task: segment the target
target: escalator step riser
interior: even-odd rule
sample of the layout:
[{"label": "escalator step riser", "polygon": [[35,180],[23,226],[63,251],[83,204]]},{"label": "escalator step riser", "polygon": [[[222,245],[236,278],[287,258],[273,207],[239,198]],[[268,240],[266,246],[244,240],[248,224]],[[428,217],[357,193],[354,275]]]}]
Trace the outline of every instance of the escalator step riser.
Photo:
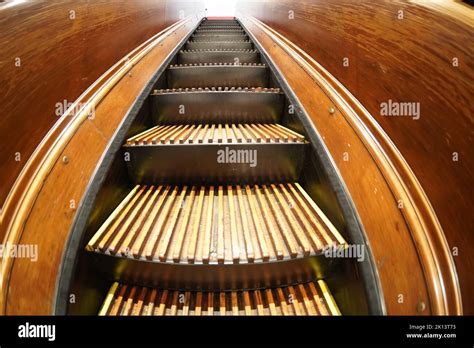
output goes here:
[{"label": "escalator step riser", "polygon": [[151,288],[114,283],[110,289],[100,311],[99,315],[118,316],[133,316],[137,315],[146,316],[216,316],[249,315],[253,316],[268,315],[276,316],[281,315],[295,316],[302,315],[341,315],[326,283],[322,280],[318,281],[290,286],[259,290],[225,291],[208,292],[194,291],[164,290],[157,288]]},{"label": "escalator step riser", "polygon": [[240,30],[198,30],[193,34],[197,36],[202,35],[246,35],[246,33],[244,31]]},{"label": "escalator step riser", "polygon": [[170,66],[167,72],[168,76],[168,84],[170,88],[204,87],[267,87],[269,83],[269,69],[264,65],[223,65],[179,66]]},{"label": "escalator step riser", "polygon": [[197,28],[199,29],[244,29],[238,24],[231,24],[227,25],[202,25]]},{"label": "escalator step riser", "polygon": [[192,41],[213,41],[217,42],[224,41],[248,41],[248,36],[239,34],[221,34],[223,35],[215,34],[195,34],[197,35],[192,35],[190,39]]},{"label": "escalator step riser", "polygon": [[88,243],[87,250],[135,259],[186,264],[192,263],[231,264],[236,263],[261,262],[300,258],[312,255],[320,255],[327,245],[344,245],[345,241],[320,209],[298,183],[281,184],[241,186],[169,186],[165,185],[149,186],[137,185],[114,211]]},{"label": "escalator step riser", "polygon": [[290,181],[296,181],[303,165],[306,143],[303,136],[277,124],[192,124],[156,126],[128,140],[124,148],[129,158],[127,165],[129,176],[135,183],[175,182],[221,184],[228,184],[245,182],[258,183]]},{"label": "escalator step riser", "polygon": [[177,144],[137,146],[125,146],[123,152],[129,159],[126,164],[130,179],[136,183],[177,182],[208,184],[237,184],[242,182],[256,184],[271,182],[296,181],[302,170],[307,144],[303,143],[234,143],[226,144],[213,142],[205,145],[199,144]]},{"label": "escalator step riser", "polygon": [[196,29],[195,33],[199,33],[204,31],[215,32],[228,31],[235,32],[233,31],[241,32],[245,32],[245,31],[242,27],[236,26],[234,27],[200,27]]},{"label": "escalator step riser", "polygon": [[236,41],[224,42],[226,41],[218,42],[212,42],[200,41],[198,42],[190,41],[186,43],[185,48],[186,50],[207,49],[251,49],[254,47],[250,41]]},{"label": "escalator step riser", "polygon": [[234,19],[225,20],[221,20],[216,19],[212,20],[206,20],[202,21],[202,24],[205,25],[212,25],[216,24],[220,25],[225,24],[238,24],[238,21]]},{"label": "escalator step riser", "polygon": [[194,32],[197,33],[219,33],[217,34],[227,33],[236,34],[241,33],[245,33],[245,31],[243,29],[239,28],[199,28]]},{"label": "escalator step riser", "polygon": [[266,90],[246,90],[210,91],[191,89],[187,89],[182,91],[177,90],[169,92],[158,93],[151,95],[151,113],[155,123],[160,124],[205,123],[274,123],[282,115],[284,106],[284,96],[280,91]]},{"label": "escalator step riser", "polygon": [[180,51],[178,55],[178,62],[182,64],[205,63],[256,63],[260,62],[260,58],[259,53],[255,50],[216,50],[202,50]]}]

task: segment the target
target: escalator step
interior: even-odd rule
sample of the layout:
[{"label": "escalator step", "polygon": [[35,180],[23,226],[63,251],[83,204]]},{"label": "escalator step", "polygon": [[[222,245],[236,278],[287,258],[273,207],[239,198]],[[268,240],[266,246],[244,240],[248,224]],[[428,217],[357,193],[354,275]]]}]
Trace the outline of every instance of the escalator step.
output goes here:
[{"label": "escalator step", "polygon": [[206,20],[202,22],[201,25],[205,26],[208,25],[239,25],[239,22],[236,20]]},{"label": "escalator step", "polygon": [[178,53],[178,60],[181,64],[204,63],[256,63],[260,62],[260,57],[257,50],[249,49],[199,49],[197,50],[183,50]]},{"label": "escalator step", "polygon": [[278,124],[190,124],[186,125],[164,125],[156,126],[137,135],[127,140],[126,145],[132,146],[139,145],[164,144],[233,144],[242,143],[246,144],[265,143],[304,143],[304,136]]},{"label": "escalator step", "polygon": [[241,28],[198,28],[195,33],[220,33],[218,34],[225,33],[245,33],[243,29]]},{"label": "escalator step", "polygon": [[185,48],[187,50],[209,49],[211,48],[223,50],[221,49],[252,49],[253,46],[251,42],[242,40],[243,41],[227,41],[229,42],[223,41],[219,42],[207,41],[197,41],[199,42],[189,41],[187,42]]},{"label": "escalator step", "polygon": [[167,71],[168,77],[168,83],[170,88],[203,87],[261,87],[267,87],[269,83],[269,70],[265,64],[258,63],[246,64],[248,63],[234,64],[221,63],[201,64],[185,64],[171,65]]},{"label": "escalator step", "polygon": [[117,316],[132,316],[143,315],[166,316],[235,315],[276,315],[288,315],[292,316],[299,315],[341,315],[338,307],[324,280],[282,287],[252,290],[226,291],[189,291],[167,290],[115,283],[112,285],[98,315]]},{"label": "escalator step", "polygon": [[151,114],[156,124],[209,123],[275,123],[283,113],[284,105],[284,96],[280,88],[263,88],[207,87],[205,88],[192,88],[156,90],[150,95],[151,105]]},{"label": "escalator step", "polygon": [[190,39],[190,40],[195,41],[213,41],[217,42],[222,41],[237,41],[248,40],[248,36],[243,33],[241,34],[227,34],[211,33],[201,34],[197,33],[199,34],[193,34]]},{"label": "escalator step", "polygon": [[137,185],[120,204],[104,223],[89,242],[86,250],[124,257],[160,262],[181,263],[210,263],[214,264],[259,262],[298,258],[320,254],[327,245],[345,245],[344,239],[316,204],[298,183],[243,186],[173,186],[161,185],[153,186]]},{"label": "escalator step", "polygon": [[242,29],[242,27],[238,24],[212,24],[207,25],[202,25],[197,29]]}]

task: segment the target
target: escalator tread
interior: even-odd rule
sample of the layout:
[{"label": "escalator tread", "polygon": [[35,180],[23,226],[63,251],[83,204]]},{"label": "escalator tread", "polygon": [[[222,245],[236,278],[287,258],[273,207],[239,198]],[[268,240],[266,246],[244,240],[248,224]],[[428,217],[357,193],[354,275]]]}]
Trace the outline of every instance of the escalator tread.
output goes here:
[{"label": "escalator tread", "polygon": [[132,146],[139,146],[157,144],[238,144],[275,143],[304,143],[304,136],[278,124],[240,124],[198,124],[176,125],[164,125],[156,126],[141,133],[127,140],[125,145]]},{"label": "escalator tread", "polygon": [[274,316],[285,315],[291,316],[306,315],[340,315],[340,312],[324,280],[274,288],[251,290],[227,291],[185,291],[151,288],[115,283],[111,287],[98,315],[117,316],[184,316],[188,315],[193,316],[210,315],[225,316],[236,315],[261,316],[270,315]]},{"label": "escalator tread", "polygon": [[[138,182],[93,235],[85,247],[96,258],[120,263],[114,270],[113,282],[98,315],[116,316],[147,315],[171,316],[181,315],[341,315],[339,309],[325,281],[327,275],[319,267],[320,257],[328,247],[347,248],[347,242],[302,186],[297,182],[309,145],[304,136],[280,124],[287,101],[275,80],[264,58],[242,26],[235,20],[206,20],[202,22],[176,54],[163,79],[150,96],[150,113],[154,126],[128,138],[124,146],[133,159],[127,164],[131,181]],[[173,283],[164,278],[143,280],[138,275],[150,266],[189,269],[212,273],[209,278],[219,277],[219,272],[235,269],[260,268],[266,274],[256,281],[243,276],[244,282],[219,282],[218,286],[205,286],[201,279],[195,282]],[[262,150],[263,168],[271,168],[256,181],[250,169],[230,166],[225,169],[220,164],[207,168],[209,153],[222,145],[227,149],[258,148]],[[309,265],[311,276],[296,275],[295,263]],[[197,173],[198,181],[181,176],[186,170]],[[179,173],[172,172],[173,178],[163,177],[169,170],[168,166],[179,167]],[[274,176],[282,168],[289,168],[292,175]],[[123,267],[131,267],[133,274],[123,275]],[[234,181],[230,180],[236,173],[243,176]],[[290,278],[281,270],[289,267]]]},{"label": "escalator tread", "polygon": [[327,245],[345,246],[345,241],[329,220],[298,183],[281,184],[234,186],[179,186],[159,185],[153,186],[137,185],[109,217],[88,243],[87,250],[122,257],[172,263],[208,263],[215,264],[261,262],[268,261],[285,260],[320,254]]}]

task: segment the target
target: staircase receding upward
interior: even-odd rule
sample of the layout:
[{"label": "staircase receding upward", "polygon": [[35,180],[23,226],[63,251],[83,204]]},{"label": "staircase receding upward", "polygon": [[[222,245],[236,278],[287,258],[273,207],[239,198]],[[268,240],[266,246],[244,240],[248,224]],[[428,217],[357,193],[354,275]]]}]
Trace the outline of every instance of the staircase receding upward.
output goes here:
[{"label": "staircase receding upward", "polygon": [[[345,248],[347,242],[299,180],[312,164],[308,160],[309,142],[301,127],[296,129],[288,122],[280,123],[287,104],[284,93],[276,85],[271,71],[252,41],[236,20],[204,20],[177,54],[165,73],[166,81],[149,96],[149,107],[153,124],[131,135],[122,147],[129,178],[135,184],[89,239],[86,246],[88,254],[99,259],[95,264],[110,281],[109,293],[104,295],[100,315],[339,315],[339,309],[325,280],[335,263],[327,260],[323,251],[330,246]],[[107,271],[108,264],[114,264],[113,271]],[[191,273],[195,275],[191,281],[185,277]]]}]

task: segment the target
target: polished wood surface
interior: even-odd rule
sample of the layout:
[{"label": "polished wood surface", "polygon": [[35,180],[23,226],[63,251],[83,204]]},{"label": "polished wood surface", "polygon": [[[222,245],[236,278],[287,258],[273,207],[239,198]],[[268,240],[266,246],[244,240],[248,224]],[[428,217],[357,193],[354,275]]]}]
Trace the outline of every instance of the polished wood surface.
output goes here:
[{"label": "polished wood surface", "polygon": [[95,105],[95,113],[93,118],[88,117],[89,113],[87,107],[71,117],[71,121],[55,140],[53,145],[47,150],[41,160],[39,169],[33,172],[29,185],[24,187],[17,209],[13,209],[8,229],[2,224],[2,229],[7,232],[5,242],[13,244],[38,245],[40,255],[36,263],[26,259],[15,259],[4,257],[1,266],[1,287],[0,310],[6,314],[51,314],[52,312],[61,261],[71,226],[78,206],[99,160],[130,107],[135,103],[135,99],[149,81],[150,77],[164,61],[180,41],[193,30],[198,21],[197,16],[190,16],[171,26],[129,55],[131,58],[120,61],[121,65],[104,79],[100,79],[92,95],[86,95],[82,102]]},{"label": "polished wood surface", "polygon": [[267,143],[271,144],[280,143],[304,143],[304,136],[294,132],[283,126],[276,124],[249,124],[245,123],[233,124],[222,124],[202,124],[180,125],[166,125],[156,126],[137,135],[127,140],[126,144],[130,146],[139,146],[157,144],[216,144],[248,144]]},{"label": "polished wood surface", "polygon": [[150,316],[183,316],[244,315],[257,316],[274,315],[278,316],[319,315],[341,315],[327,285],[323,280],[273,289],[264,289],[245,291],[209,292],[164,290],[113,283],[98,315],[117,316],[133,316],[137,315]]},{"label": "polished wood surface", "polygon": [[[1,172],[3,201],[23,167],[30,173],[21,177],[19,189],[2,212],[0,235],[7,242],[38,245],[42,255],[35,264],[27,260],[6,258],[2,261],[0,306],[3,314],[51,314],[59,266],[67,237],[75,215],[71,200],[78,204],[100,157],[126,112],[153,72],[184,35],[190,31],[197,18],[185,20],[165,33],[159,47],[153,47],[127,68],[127,62],[107,71],[103,84],[109,85],[105,91],[94,85],[80,100],[97,99],[95,119],[88,119],[86,109],[63,120],[36,154],[34,165],[24,167],[27,159],[57,119],[54,115],[56,103],[65,99],[73,101],[93,81],[139,43],[159,30],[149,29],[158,22],[143,6],[175,15],[177,7],[151,1],[115,2],[124,7],[108,13],[106,3],[98,3],[107,14],[99,17],[97,12],[87,10],[88,20],[82,19],[80,28],[70,28],[75,34],[57,36],[58,28],[30,31],[28,25],[40,26],[42,16],[29,16],[20,9],[33,9],[51,14],[50,21],[64,25],[59,14],[67,4],[24,3],[17,6],[0,5],[0,11],[12,11],[0,23],[7,28],[5,38],[13,37],[14,18],[18,19],[17,28],[38,45],[15,45],[32,64],[25,66],[25,58],[13,73],[6,63],[13,51],[2,51],[1,79],[6,79],[5,101],[0,107],[6,117],[1,121],[2,151]],[[473,48],[458,42],[468,42],[472,30],[465,21],[457,23],[452,15],[446,17],[427,8],[399,1],[405,12],[405,26],[388,16],[386,10],[397,12],[396,6],[387,2],[362,2],[358,8],[353,2],[313,1],[297,3],[283,1],[242,5],[241,10],[256,16],[297,44],[331,71],[363,103],[394,142],[415,172],[434,207],[443,227],[451,249],[456,248],[458,254],[454,257],[461,281],[465,313],[473,313],[472,258],[473,247],[472,222],[469,213],[474,198],[467,193],[473,172],[468,152],[472,139],[472,65]],[[420,244],[415,240],[405,212],[398,207],[399,200],[364,142],[343,115],[345,111],[316,86],[314,78],[257,25],[248,20],[248,26],[275,61],[300,99],[326,143],[348,187],[366,229],[378,266],[389,314],[418,314],[440,313],[435,297],[446,298],[426,274],[433,274],[437,266],[420,262],[419,253],[430,241]],[[395,100],[421,102],[421,119],[380,117],[380,102]],[[136,15],[135,19],[151,31],[132,24],[135,32],[123,46],[121,54],[102,46],[104,40],[110,44],[130,17],[120,15],[122,10]],[[84,30],[95,46],[71,43],[85,41]],[[389,31],[388,41],[376,34],[383,30]],[[288,26],[288,11],[294,11],[295,19]],[[160,28],[178,20],[164,18]],[[92,30],[93,17],[98,21],[96,27],[102,36]],[[349,57],[349,67],[344,67],[340,60]],[[47,37],[52,37],[53,46],[45,45]],[[21,161],[15,162],[16,151],[21,153]],[[460,66],[451,65],[454,54]],[[325,9],[334,16],[319,14]],[[454,152],[458,153],[459,161],[453,161]],[[80,54],[67,53],[79,48]],[[64,83],[64,76],[72,77]],[[411,207],[421,202],[410,202]],[[442,245],[432,250],[442,250]]]},{"label": "polished wood surface", "polygon": [[[97,231],[87,245],[87,250],[114,256],[159,262],[183,264],[242,264],[294,259],[322,254],[328,246],[342,248],[346,243],[341,235],[303,188],[297,183],[289,184],[211,186],[207,187],[159,185],[155,186],[137,185]],[[290,209],[287,202],[292,203]]]},{"label": "polished wood surface", "polygon": [[4,205],[5,201],[16,179],[35,149],[64,112],[69,103],[73,103],[89,86],[119,60],[137,46],[182,17],[201,13],[202,7],[200,2],[145,0],[121,1],[46,1],[10,2],[0,3],[0,44],[2,48],[0,55],[0,78],[2,89],[0,104],[0,136],[2,140],[0,155],[0,210]]},{"label": "polished wood surface", "polygon": [[[471,210],[474,197],[468,190],[472,186],[473,160],[469,153],[472,146],[474,73],[472,62],[474,47],[465,43],[472,42],[473,24],[464,16],[458,20],[455,11],[445,12],[436,7],[419,5],[416,1],[330,1],[313,0],[296,2],[290,1],[241,1],[238,9],[242,15],[253,15],[300,47],[336,77],[369,111],[393,142],[406,160],[424,189],[434,209],[444,231],[459,276],[465,313],[474,313],[474,285],[470,271],[474,266],[472,255],[474,251],[474,227]],[[381,102],[420,102],[420,118],[415,120],[411,117],[381,117]],[[334,140],[334,134],[328,133],[325,140],[336,159],[343,149],[331,149],[330,143]],[[340,168],[347,183],[355,172],[344,174],[345,161]],[[474,12],[469,6],[459,4],[465,14]],[[388,258],[385,252],[377,256],[378,261]],[[353,152],[353,144],[342,139],[338,145],[349,143]],[[400,275],[401,283],[407,275],[412,276],[408,268],[405,276]],[[370,242],[374,245],[379,237],[371,237]],[[385,234],[384,239],[392,238]]]},{"label": "polished wood surface", "polygon": [[[347,185],[365,229],[377,263],[388,314],[439,314],[460,312],[456,283],[451,284],[453,275],[449,271],[453,270],[451,259],[440,259],[436,253],[445,249],[433,250],[426,239],[437,236],[420,224],[426,223],[417,211],[422,207],[413,203],[390,159],[377,142],[373,141],[374,135],[366,130],[357,113],[348,103],[350,94],[337,91],[328,78],[324,78],[316,66],[312,66],[274,33],[259,22],[247,17],[242,17],[243,22],[274,61],[308,113],[329,149]],[[444,282],[446,274],[438,274],[443,269],[448,276]],[[404,202],[403,207],[398,206],[400,199]],[[439,266],[440,261],[443,268],[446,263],[447,271]],[[403,258],[400,258],[400,250],[404,251]],[[447,290],[449,294],[442,293]]]}]

